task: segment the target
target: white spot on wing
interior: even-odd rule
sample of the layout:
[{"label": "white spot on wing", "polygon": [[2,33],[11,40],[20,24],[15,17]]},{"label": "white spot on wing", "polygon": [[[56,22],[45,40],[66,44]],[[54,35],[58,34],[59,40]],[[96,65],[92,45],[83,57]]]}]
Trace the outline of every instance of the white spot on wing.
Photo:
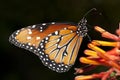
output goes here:
[{"label": "white spot on wing", "polygon": [[45,61],[45,58],[43,58],[43,61]]},{"label": "white spot on wing", "polygon": [[41,33],[43,30],[40,30]]},{"label": "white spot on wing", "polygon": [[20,29],[22,30],[26,29],[24,28]]},{"label": "white spot on wing", "polygon": [[68,68],[68,66],[64,66],[67,68]]},{"label": "white spot on wing", "polygon": [[31,43],[28,43],[28,45],[31,45]]},{"label": "white spot on wing", "polygon": [[55,22],[50,23],[53,24],[55,24]]},{"label": "white spot on wing", "polygon": [[37,25],[33,25],[32,28],[35,28],[36,26]]},{"label": "white spot on wing", "polygon": [[62,47],[58,45],[58,48]]},{"label": "white spot on wing", "polygon": [[48,63],[49,62],[44,63],[47,65]]},{"label": "white spot on wing", "polygon": [[52,66],[52,64],[48,65],[51,66]]},{"label": "white spot on wing", "polygon": [[16,39],[16,37],[13,38]]},{"label": "white spot on wing", "polygon": [[43,46],[42,44],[41,48],[45,47]]},{"label": "white spot on wing", "polygon": [[46,25],[46,23],[41,24],[44,25]]},{"label": "white spot on wing", "polygon": [[64,56],[67,56],[67,53],[64,53]]},{"label": "white spot on wing", "polygon": [[16,35],[21,31],[19,30],[17,30]]},{"label": "white spot on wing", "polygon": [[58,35],[58,31],[55,31],[55,35]]},{"label": "white spot on wing", "polygon": [[48,41],[45,41],[46,44]]},{"label": "white spot on wing", "polygon": [[48,61],[48,58],[45,60]]},{"label": "white spot on wing", "polygon": [[67,30],[67,28],[64,28],[64,30]]},{"label": "white spot on wing", "polygon": [[56,69],[59,70],[59,68]]},{"label": "white spot on wing", "polygon": [[21,46],[26,46],[24,44]]},{"label": "white spot on wing", "polygon": [[51,34],[47,35],[49,36],[53,35]]},{"label": "white spot on wing", "polygon": [[32,45],[35,46],[35,44]]},{"label": "white spot on wing", "polygon": [[28,29],[28,34],[32,34],[32,33],[31,29]]},{"label": "white spot on wing", "polygon": [[31,38],[31,36],[28,36],[27,39],[30,40]]},{"label": "white spot on wing", "polygon": [[18,35],[18,32],[16,32],[16,35]]},{"label": "white spot on wing", "polygon": [[30,47],[30,49],[33,49],[33,47]]},{"label": "white spot on wing", "polygon": [[32,31],[31,31],[29,32],[28,33],[28,34],[32,34]]},{"label": "white spot on wing", "polygon": [[47,40],[48,40],[48,37],[44,38]]},{"label": "white spot on wing", "polygon": [[40,57],[43,58],[42,54]]},{"label": "white spot on wing", "polygon": [[61,39],[57,39],[57,42],[61,41],[59,40]]},{"label": "white spot on wing", "polygon": [[63,70],[63,68],[60,69]]},{"label": "white spot on wing", "polygon": [[29,48],[29,46],[26,46],[26,48]]},{"label": "white spot on wing", "polygon": [[71,32],[72,33],[73,33],[72,29]]},{"label": "white spot on wing", "polygon": [[41,48],[36,49],[39,51],[40,49]]},{"label": "white spot on wing", "polygon": [[17,32],[20,32],[20,30],[17,30]]},{"label": "white spot on wing", "polygon": [[43,29],[43,27],[40,27],[40,29]]},{"label": "white spot on wing", "polygon": [[36,40],[40,40],[40,37],[36,37]]}]

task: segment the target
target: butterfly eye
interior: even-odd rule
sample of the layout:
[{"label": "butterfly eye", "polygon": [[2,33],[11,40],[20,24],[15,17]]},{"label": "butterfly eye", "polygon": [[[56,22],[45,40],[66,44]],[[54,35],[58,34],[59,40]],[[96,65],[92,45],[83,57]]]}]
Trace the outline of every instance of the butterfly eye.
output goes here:
[{"label": "butterfly eye", "polygon": [[[79,49],[80,46],[83,38],[84,35],[85,37],[86,31],[84,30],[87,30],[86,25],[86,19],[82,19],[82,20],[79,25],[74,24],[70,23],[54,23],[56,22],[49,23],[45,23],[33,25],[26,27],[16,31],[10,36],[9,41],[13,44],[21,48],[23,48],[32,52],[38,56],[44,65],[48,67],[48,68],[52,70],[60,73],[68,71],[74,63],[78,53]],[[85,22],[84,24],[82,23]]]}]

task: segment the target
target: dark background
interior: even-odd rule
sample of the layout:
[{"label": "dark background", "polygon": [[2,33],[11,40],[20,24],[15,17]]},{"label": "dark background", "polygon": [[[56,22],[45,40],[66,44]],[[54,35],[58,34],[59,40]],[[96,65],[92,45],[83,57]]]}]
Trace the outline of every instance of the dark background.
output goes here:
[{"label": "dark background", "polygon": [[0,80],[74,80],[75,75],[72,73],[76,72],[74,70],[75,67],[80,67],[79,58],[83,52],[87,45],[88,39],[89,38],[85,38],[81,46],[81,48],[77,59],[75,65],[71,68],[69,72],[59,74],[50,70],[42,64],[38,57],[32,53],[23,49],[16,47],[12,45],[8,42],[8,37],[16,30],[29,25],[36,24],[44,22],[53,22],[51,21],[60,22],[79,22],[80,20],[86,12],[92,8],[97,8],[97,11],[93,11],[89,14],[86,17],[88,21],[88,25],[89,31],[88,33],[92,39],[101,39],[100,34],[95,31],[94,32],[93,26],[98,25],[113,33],[114,33],[117,28],[120,21],[120,0],[6,0],[2,1],[2,0],[0,2],[0,51],[0,76]]}]

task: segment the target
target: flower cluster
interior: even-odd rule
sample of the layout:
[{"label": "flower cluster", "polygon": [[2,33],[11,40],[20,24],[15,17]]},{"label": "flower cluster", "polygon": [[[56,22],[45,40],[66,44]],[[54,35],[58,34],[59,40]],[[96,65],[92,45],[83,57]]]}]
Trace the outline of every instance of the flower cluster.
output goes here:
[{"label": "flower cluster", "polygon": [[[91,80],[95,79],[108,80],[119,80],[117,79],[119,75],[120,77],[120,28],[116,30],[116,34],[118,35],[112,34],[98,26],[95,26],[95,30],[101,33],[102,37],[107,38],[113,40],[112,42],[110,41],[109,41],[93,40],[92,42],[88,44],[89,49],[87,49],[83,52],[88,56],[84,57],[80,57],[80,62],[85,64],[89,64],[89,67],[85,68],[78,68],[74,69],[76,70],[76,73],[82,73],[86,71],[88,71],[95,68],[96,67],[100,65],[107,67],[108,69],[107,71],[103,71],[98,73],[94,73],[90,75],[79,75],[75,77],[75,80]],[[107,51],[106,51],[99,47],[101,46],[112,47],[112,49]]]}]

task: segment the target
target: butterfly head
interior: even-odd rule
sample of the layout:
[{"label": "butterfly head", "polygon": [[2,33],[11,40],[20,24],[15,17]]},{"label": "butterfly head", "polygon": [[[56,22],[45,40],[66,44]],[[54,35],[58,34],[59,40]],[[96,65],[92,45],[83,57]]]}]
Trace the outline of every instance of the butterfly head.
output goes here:
[{"label": "butterfly head", "polygon": [[78,28],[77,33],[79,33],[79,35],[83,37],[87,35],[88,30],[86,24],[87,26],[87,22],[86,18],[83,17],[78,24]]},{"label": "butterfly head", "polygon": [[91,12],[94,10],[94,11],[98,10],[95,8],[93,8],[89,10],[83,17],[78,24],[78,28],[77,33],[81,36],[83,37],[86,36],[88,31],[87,26],[87,21],[85,17]]}]

